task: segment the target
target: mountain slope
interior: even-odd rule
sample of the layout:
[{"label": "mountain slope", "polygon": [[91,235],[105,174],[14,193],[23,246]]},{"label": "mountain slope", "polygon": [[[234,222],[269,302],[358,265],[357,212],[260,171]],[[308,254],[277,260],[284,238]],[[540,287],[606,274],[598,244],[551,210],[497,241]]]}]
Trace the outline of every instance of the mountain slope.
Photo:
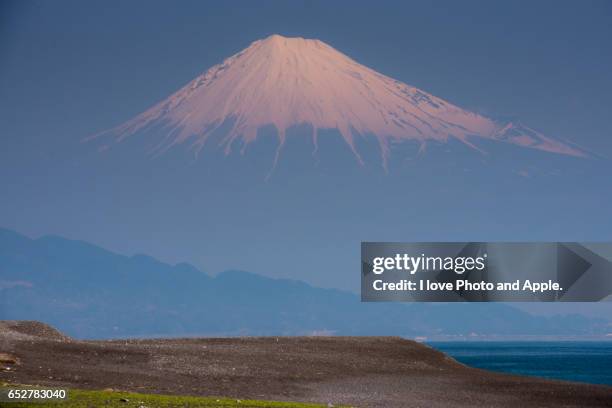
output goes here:
[{"label": "mountain slope", "polygon": [[604,333],[607,329],[604,322],[573,316],[547,318],[536,317],[503,304],[433,305],[423,304],[363,304],[355,294],[337,290],[316,288],[301,282],[265,278],[251,273],[235,271],[225,272],[213,278],[186,264],[171,266],[145,256],[121,256],[83,242],[54,237],[45,237],[33,240],[8,230],[0,229],[0,319],[44,321],[75,337],[96,338],[128,336],[237,335],[290,335],[328,333],[347,335],[394,335],[415,336],[447,334],[581,334]]},{"label": "mountain slope", "polygon": [[373,135],[377,140],[384,166],[393,146],[408,140],[417,141],[423,149],[428,142],[444,143],[453,139],[480,150],[476,145],[479,140],[489,140],[566,155],[586,156],[582,150],[516,123],[500,123],[458,107],[416,88],[390,78],[360,64],[321,41],[273,35],[263,40],[256,41],[247,48],[213,67],[165,100],[125,123],[101,134],[114,137],[118,142],[143,130],[160,129],[165,137],[158,147],[158,153],[186,141],[198,153],[216,130],[223,126],[229,127],[219,143],[228,154],[239,140],[242,151],[257,138],[258,129],[272,124],[276,129],[279,141],[275,162],[287,138],[287,130],[295,126],[306,125],[311,128],[315,152],[323,129],[336,129],[361,163],[362,159],[355,142],[356,138]]}]

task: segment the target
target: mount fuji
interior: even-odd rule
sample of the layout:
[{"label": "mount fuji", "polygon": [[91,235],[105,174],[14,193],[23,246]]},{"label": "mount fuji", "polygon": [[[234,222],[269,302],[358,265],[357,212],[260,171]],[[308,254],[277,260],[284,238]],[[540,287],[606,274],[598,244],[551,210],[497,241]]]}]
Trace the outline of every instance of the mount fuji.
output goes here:
[{"label": "mount fuji", "polygon": [[379,161],[386,170],[391,151],[406,142],[415,142],[421,153],[430,144],[443,145],[452,140],[484,153],[488,150],[482,143],[495,142],[559,155],[585,157],[589,154],[573,144],[553,138],[515,122],[500,122],[461,108],[428,93],[379,73],[358,63],[320,40],[272,36],[254,42],[247,48],[213,67],[164,100],[125,123],[89,138],[103,141],[99,149],[104,150],[139,133],[156,134],[152,154],[160,154],[177,145],[186,145],[197,155],[209,144],[214,144],[227,155],[234,151],[245,152],[258,138],[258,132],[272,125],[278,138],[273,161],[275,167],[292,127],[305,127],[312,142],[312,154],[316,156],[322,138],[329,137],[329,129],[339,133],[357,161],[363,165],[363,151],[358,142],[363,139],[375,137]]},{"label": "mount fuji", "polygon": [[117,249],[138,247],[137,252],[149,253],[167,262],[187,261],[213,272],[231,269],[248,270],[271,277],[300,279],[316,286],[358,290],[359,250],[361,241],[585,241],[609,239],[609,222],[601,219],[601,203],[610,201],[610,162],[589,151],[514,122],[502,122],[465,110],[416,88],[390,78],[360,64],[321,41],[274,36],[258,41],[201,75],[175,93],[134,118],[79,145],[74,165],[62,167],[62,178],[48,190],[76,197],[70,211],[69,220],[77,231],[87,225],[104,225],[106,240],[95,242]]}]

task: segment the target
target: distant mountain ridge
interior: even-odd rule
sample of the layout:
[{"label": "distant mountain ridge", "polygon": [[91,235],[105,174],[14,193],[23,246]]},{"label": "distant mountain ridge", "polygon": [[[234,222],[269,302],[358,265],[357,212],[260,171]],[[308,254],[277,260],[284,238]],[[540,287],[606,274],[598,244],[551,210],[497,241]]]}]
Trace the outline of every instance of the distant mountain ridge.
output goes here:
[{"label": "distant mountain ridge", "polygon": [[427,336],[436,335],[578,335],[607,333],[609,323],[579,316],[537,317],[503,304],[432,305],[428,304],[363,304],[355,294],[338,290],[316,288],[299,281],[266,278],[249,272],[228,271],[212,277],[187,264],[169,265],[143,255],[129,257],[116,254],[87,243],[53,236],[31,239],[13,231],[0,228],[0,320],[38,320],[51,324],[71,336],[85,338],[106,338],[126,336],[255,335],[314,335],[318,334]]}]

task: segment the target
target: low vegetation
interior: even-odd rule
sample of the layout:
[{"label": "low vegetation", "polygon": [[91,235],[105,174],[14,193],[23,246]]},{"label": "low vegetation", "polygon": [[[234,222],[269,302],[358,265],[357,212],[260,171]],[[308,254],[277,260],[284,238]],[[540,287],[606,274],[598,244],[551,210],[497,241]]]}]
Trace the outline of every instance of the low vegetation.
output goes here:
[{"label": "low vegetation", "polygon": [[[93,407],[124,408],[224,408],[228,407],[241,408],[313,408],[328,407],[328,405],[285,402],[249,400],[208,397],[172,396],[167,395],[145,394],[123,392],[106,390],[100,391],[70,389],[66,400],[41,402],[13,402],[7,405],[11,408],[42,408],[46,407],[53,408],[89,408]],[[17,387],[4,384],[2,388],[27,388],[23,386]]]}]

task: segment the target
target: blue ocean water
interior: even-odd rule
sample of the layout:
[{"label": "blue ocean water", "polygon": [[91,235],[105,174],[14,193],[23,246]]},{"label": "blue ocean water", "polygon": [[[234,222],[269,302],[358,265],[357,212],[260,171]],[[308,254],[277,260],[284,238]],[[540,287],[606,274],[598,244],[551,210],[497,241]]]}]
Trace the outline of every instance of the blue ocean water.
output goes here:
[{"label": "blue ocean water", "polygon": [[427,344],[448,354],[460,362],[469,366],[490,370],[515,374],[589,383],[598,384],[612,385],[612,342],[580,341],[457,341],[453,342],[432,342]]}]

